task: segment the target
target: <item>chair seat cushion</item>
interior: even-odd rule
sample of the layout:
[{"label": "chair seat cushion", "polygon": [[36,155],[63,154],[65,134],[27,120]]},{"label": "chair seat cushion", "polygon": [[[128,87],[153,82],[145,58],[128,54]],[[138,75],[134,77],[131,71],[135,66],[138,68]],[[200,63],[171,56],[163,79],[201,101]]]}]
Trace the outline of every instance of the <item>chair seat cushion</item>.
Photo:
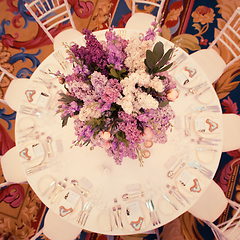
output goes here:
[{"label": "chair seat cushion", "polygon": [[4,154],[1,158],[1,164],[2,170],[4,177],[7,182],[14,182],[19,183],[27,181],[26,178],[26,177],[22,168],[19,157],[18,149],[17,147],[13,147]]},{"label": "chair seat cushion", "polygon": [[139,30],[146,31],[150,28],[151,28],[151,23],[154,22],[156,17],[153,15],[145,13],[136,13],[132,15],[127,22],[125,28],[130,29],[135,29]]},{"label": "chair seat cushion", "polygon": [[212,83],[218,80],[218,79],[222,74],[225,68],[226,68],[226,64],[224,60],[222,58],[214,49],[210,48],[208,49],[203,49],[195,52],[190,55],[200,66],[205,73],[208,77],[211,83]]},{"label": "chair seat cushion", "polygon": [[60,33],[54,38],[54,42],[53,46],[54,50],[56,50],[63,46],[63,42],[67,42],[69,45],[72,42],[77,42],[75,43],[79,44],[77,39],[81,39],[83,35],[82,33],[72,28],[70,29],[65,30]]},{"label": "chair seat cushion", "polygon": [[19,107],[19,103],[22,98],[23,95],[26,89],[26,86],[29,81],[29,79],[25,78],[17,78],[13,80],[12,80],[5,94],[4,99],[6,103],[7,103],[9,107],[15,111],[17,111]]}]

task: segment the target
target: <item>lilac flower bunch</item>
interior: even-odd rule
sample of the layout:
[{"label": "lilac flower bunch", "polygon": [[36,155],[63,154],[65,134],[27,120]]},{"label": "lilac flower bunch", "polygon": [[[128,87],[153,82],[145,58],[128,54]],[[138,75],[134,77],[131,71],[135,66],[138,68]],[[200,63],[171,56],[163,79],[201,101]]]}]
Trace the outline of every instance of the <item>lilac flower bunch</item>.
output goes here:
[{"label": "lilac flower bunch", "polygon": [[82,147],[88,145],[102,147],[115,160],[116,164],[121,164],[123,158],[128,157],[132,159],[139,159],[142,166],[145,155],[142,147],[145,141],[149,140],[155,143],[166,143],[167,139],[166,131],[171,127],[170,121],[175,116],[168,99],[168,92],[177,86],[167,71],[172,65],[169,61],[173,49],[168,50],[165,54],[163,45],[160,41],[154,45],[153,37],[153,31],[150,29],[142,40],[138,35],[130,37],[128,41],[116,34],[113,29],[109,29],[105,35],[106,41],[99,41],[90,31],[85,29],[83,32],[85,35],[86,45],[81,47],[76,44],[72,46],[66,46],[69,56],[69,60],[73,66],[72,73],[67,75],[59,74],[61,81],[66,89],[66,93],[59,93],[61,97],[59,100],[61,103],[57,109],[61,114],[62,126],[66,125],[69,118],[74,118],[76,140],[74,141],[74,145]]}]

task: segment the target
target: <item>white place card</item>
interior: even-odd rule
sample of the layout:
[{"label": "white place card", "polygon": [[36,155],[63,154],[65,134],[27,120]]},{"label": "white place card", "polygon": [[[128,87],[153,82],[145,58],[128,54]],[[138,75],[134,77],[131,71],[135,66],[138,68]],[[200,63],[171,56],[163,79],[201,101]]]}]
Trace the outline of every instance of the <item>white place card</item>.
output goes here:
[{"label": "white place card", "polygon": [[215,119],[209,118],[205,117],[207,118],[195,118],[195,129],[197,132],[206,133],[219,133],[220,131],[218,122],[220,121],[219,119]]}]

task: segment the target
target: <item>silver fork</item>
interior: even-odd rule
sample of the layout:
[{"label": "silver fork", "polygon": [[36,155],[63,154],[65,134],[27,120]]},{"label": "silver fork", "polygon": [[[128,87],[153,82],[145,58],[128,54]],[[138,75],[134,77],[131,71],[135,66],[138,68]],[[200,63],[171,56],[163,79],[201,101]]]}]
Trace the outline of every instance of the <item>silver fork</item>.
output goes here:
[{"label": "silver fork", "polygon": [[198,163],[196,163],[189,161],[188,164],[189,166],[195,169],[199,170],[199,172],[203,174],[205,176],[210,179],[213,177],[213,172],[210,170],[204,167]]},{"label": "silver fork", "polygon": [[57,192],[51,202],[51,204],[54,203],[54,202],[57,198],[60,192],[61,192],[66,188],[66,184],[64,182],[60,187],[59,191]]},{"label": "silver fork", "polygon": [[126,30],[119,30],[119,34],[122,39],[124,39],[125,38]]}]

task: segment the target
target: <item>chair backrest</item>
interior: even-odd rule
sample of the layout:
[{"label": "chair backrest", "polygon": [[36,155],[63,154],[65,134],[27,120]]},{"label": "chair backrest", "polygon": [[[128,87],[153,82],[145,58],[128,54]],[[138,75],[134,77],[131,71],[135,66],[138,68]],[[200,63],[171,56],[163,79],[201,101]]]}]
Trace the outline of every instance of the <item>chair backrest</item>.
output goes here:
[{"label": "chair backrest", "polygon": [[225,152],[240,149],[240,115],[234,114],[222,114],[223,124],[223,146],[222,151]]},{"label": "chair backrest", "polygon": [[21,166],[19,154],[17,147],[15,146],[8,150],[1,158],[1,164],[2,170],[4,177],[7,182],[18,183],[24,182],[27,181],[23,170]]},{"label": "chair backrest", "polygon": [[240,59],[240,11],[240,7],[238,7],[222,29],[211,44],[210,44],[209,48],[213,48],[217,47],[220,52],[220,56],[223,50],[228,56],[226,68],[227,68],[236,61]]},{"label": "chair backrest", "polygon": [[11,79],[17,78],[1,66],[0,67],[1,74],[0,77],[0,83],[5,75],[6,75],[11,78],[13,78]]},{"label": "chair backrest", "polygon": [[29,4],[25,2],[25,6],[30,13],[34,18],[50,39],[51,39],[52,43],[54,42],[54,38],[51,32],[49,31],[55,28],[60,24],[65,22],[69,20],[71,24],[73,29],[76,29],[70,10],[67,0],[35,0]]},{"label": "chair backrest", "polygon": [[62,218],[54,212],[50,210],[48,210],[44,222],[43,232],[49,239],[64,240],[72,240],[76,239],[79,234],[81,233],[82,229],[76,225],[68,222],[68,221]]},{"label": "chair backrest", "polygon": [[137,3],[143,4],[146,5],[151,5],[155,7],[158,7],[158,12],[156,17],[156,21],[159,21],[160,19],[160,15],[161,17],[163,7],[165,2],[165,0],[161,0],[161,3],[159,4],[154,2],[141,0],[132,0],[132,15],[134,15],[136,11],[136,7],[138,6]]},{"label": "chair backrest", "polygon": [[212,180],[210,184],[199,199],[197,201],[189,210],[189,212],[197,218],[198,218],[204,221],[214,222],[222,213],[225,209],[228,203],[228,199],[225,196],[221,188]]}]

